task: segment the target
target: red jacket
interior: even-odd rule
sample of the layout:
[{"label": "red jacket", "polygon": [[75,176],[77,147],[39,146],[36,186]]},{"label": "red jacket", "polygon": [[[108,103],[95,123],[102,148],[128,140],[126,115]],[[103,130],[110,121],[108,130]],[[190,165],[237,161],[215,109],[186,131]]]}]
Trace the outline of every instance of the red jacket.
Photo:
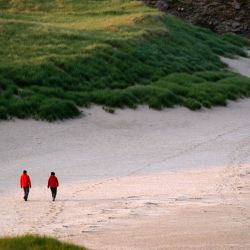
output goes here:
[{"label": "red jacket", "polygon": [[31,183],[29,175],[25,174],[22,174],[20,178],[20,184],[21,188],[26,187],[30,187],[31,189]]},{"label": "red jacket", "polygon": [[48,183],[48,188],[51,187],[49,188],[54,188],[59,186],[59,184],[58,180],[56,176],[51,175],[49,178]]}]

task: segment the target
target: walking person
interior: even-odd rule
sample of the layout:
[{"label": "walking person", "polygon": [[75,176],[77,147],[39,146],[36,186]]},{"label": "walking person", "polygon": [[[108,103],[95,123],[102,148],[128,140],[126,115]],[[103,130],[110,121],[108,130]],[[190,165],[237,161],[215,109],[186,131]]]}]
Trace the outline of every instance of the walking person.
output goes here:
[{"label": "walking person", "polygon": [[52,189],[51,190],[52,196],[53,201],[55,201],[56,196],[57,192],[57,188],[59,185],[59,183],[57,177],[56,177],[54,172],[51,172],[51,175],[48,180],[48,188]]},{"label": "walking person", "polygon": [[29,175],[28,175],[26,170],[24,170],[23,173],[20,178],[20,185],[22,189],[23,187],[24,193],[24,200],[26,201],[28,200],[29,190],[31,187],[31,181]]}]

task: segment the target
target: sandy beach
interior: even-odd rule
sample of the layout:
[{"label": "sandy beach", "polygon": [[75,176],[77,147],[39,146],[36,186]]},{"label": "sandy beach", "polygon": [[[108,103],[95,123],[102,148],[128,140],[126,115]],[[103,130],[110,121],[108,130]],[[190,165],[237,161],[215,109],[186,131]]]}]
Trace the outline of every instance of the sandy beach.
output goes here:
[{"label": "sandy beach", "polygon": [[[229,249],[250,249],[250,118],[249,113],[250,99],[244,99],[238,102],[229,102],[228,107],[216,107],[210,110],[205,109],[195,112],[179,107],[158,112],[142,106],[136,110],[117,110],[114,115],[104,112],[101,107],[94,106],[89,109],[84,110],[81,118],[63,122],[49,123],[30,120],[17,120],[0,123],[0,192],[1,196],[0,211],[0,236],[15,235],[28,233],[52,235],[59,239],[83,245],[90,249]],[[23,169],[27,169],[32,179],[32,187],[28,203],[22,200],[22,191],[19,187],[19,177]],[[55,171],[59,179],[60,185],[56,202],[52,202],[50,192],[46,186],[48,177],[51,171]]]},{"label": "sandy beach", "polygon": [[[220,249],[232,247],[246,249],[250,248],[250,183],[249,153],[250,147],[250,120],[249,113],[250,99],[230,103],[228,107],[223,107],[193,112],[183,108],[179,108],[157,112],[143,107],[138,110],[120,110],[114,115],[107,114],[98,107],[93,107],[85,117],[63,123],[50,124],[33,121],[18,121],[1,124],[1,166],[1,187],[2,197],[0,207],[1,224],[0,229],[1,235],[13,235],[26,233],[45,234],[51,235],[63,240],[85,245],[91,249],[150,249],[199,248]],[[26,204],[22,199],[22,190],[18,188],[19,176],[23,168],[27,168],[32,178],[33,185],[30,195],[30,199]],[[61,183],[57,201],[53,203],[46,185],[47,178],[51,170],[55,170]]]},{"label": "sandy beach", "polygon": [[126,177],[118,177],[97,182],[81,183],[60,187],[58,199],[55,203],[50,201],[50,195],[46,188],[34,187],[29,202],[25,203],[21,200],[21,194],[3,198],[0,208],[1,220],[1,235],[12,235],[30,233],[51,235],[63,240],[85,245],[91,249],[249,249],[250,245],[250,204],[249,200],[250,190],[250,174],[249,167],[243,163],[243,157],[241,163],[232,159],[241,152],[237,151],[232,157],[231,164],[224,168],[212,168],[208,170],[195,170],[173,172],[167,171],[161,173]]}]

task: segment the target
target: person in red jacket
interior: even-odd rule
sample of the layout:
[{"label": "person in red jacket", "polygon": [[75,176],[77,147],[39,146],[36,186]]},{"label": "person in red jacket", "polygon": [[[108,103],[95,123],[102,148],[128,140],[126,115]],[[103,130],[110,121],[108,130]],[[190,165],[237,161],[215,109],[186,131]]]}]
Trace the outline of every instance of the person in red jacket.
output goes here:
[{"label": "person in red jacket", "polygon": [[53,201],[55,201],[56,196],[57,192],[57,188],[59,185],[59,183],[57,177],[56,177],[54,172],[51,172],[51,175],[48,180],[48,188],[52,189],[51,190],[52,196]]},{"label": "person in red jacket", "polygon": [[23,188],[24,192],[24,200],[27,201],[29,193],[29,189],[31,188],[31,181],[29,175],[28,175],[26,170],[24,170],[23,173],[20,178],[20,187]]}]

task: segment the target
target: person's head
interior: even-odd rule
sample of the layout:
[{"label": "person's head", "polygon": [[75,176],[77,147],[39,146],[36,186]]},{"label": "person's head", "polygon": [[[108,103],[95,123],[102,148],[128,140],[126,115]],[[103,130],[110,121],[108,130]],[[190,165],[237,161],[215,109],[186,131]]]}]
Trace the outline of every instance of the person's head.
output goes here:
[{"label": "person's head", "polygon": [[51,175],[54,176],[55,174],[55,172],[51,172]]},{"label": "person's head", "polygon": [[27,174],[27,171],[25,170],[23,170],[23,174]]}]

